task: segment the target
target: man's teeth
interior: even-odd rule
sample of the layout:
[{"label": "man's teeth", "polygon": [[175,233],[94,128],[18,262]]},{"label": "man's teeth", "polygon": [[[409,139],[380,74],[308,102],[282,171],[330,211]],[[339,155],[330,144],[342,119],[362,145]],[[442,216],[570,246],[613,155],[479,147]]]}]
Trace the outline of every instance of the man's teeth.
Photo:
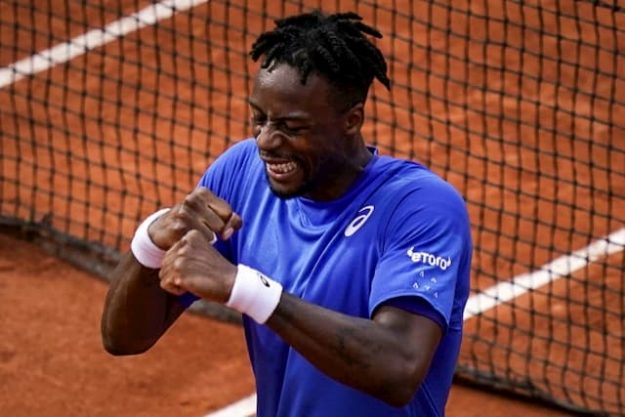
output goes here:
[{"label": "man's teeth", "polygon": [[283,174],[289,173],[297,168],[297,164],[294,162],[286,162],[288,163],[268,164],[269,169],[274,172],[276,173]]}]

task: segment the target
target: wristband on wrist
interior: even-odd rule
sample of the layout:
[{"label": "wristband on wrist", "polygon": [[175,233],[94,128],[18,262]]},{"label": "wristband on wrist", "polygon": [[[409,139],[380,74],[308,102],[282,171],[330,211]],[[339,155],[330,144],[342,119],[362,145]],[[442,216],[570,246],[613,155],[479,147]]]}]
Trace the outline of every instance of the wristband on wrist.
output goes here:
[{"label": "wristband on wrist", "polygon": [[171,209],[168,208],[164,208],[148,216],[140,225],[137,229],[131,242],[131,251],[139,263],[146,267],[154,269],[158,269],[161,267],[162,261],[165,255],[166,251],[156,246],[149,236],[148,231],[148,227],[161,216]]},{"label": "wristband on wrist", "polygon": [[279,303],[283,288],[280,283],[269,278],[258,271],[243,264],[239,264],[237,273],[230,297],[225,305],[249,316],[260,324],[264,324],[275,310]]}]

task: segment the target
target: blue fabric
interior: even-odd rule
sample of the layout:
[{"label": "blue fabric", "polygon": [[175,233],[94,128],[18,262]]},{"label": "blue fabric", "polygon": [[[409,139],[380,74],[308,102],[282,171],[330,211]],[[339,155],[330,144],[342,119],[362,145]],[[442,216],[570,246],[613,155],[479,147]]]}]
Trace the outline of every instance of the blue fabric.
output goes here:
[{"label": "blue fabric", "polygon": [[438,324],[442,331],[446,332],[447,325],[442,315],[432,308],[432,305],[419,296],[406,296],[391,299],[387,301],[382,305],[389,306],[404,310],[408,312],[426,317]]},{"label": "blue fabric", "polygon": [[460,347],[463,309],[468,296],[471,244],[469,223],[464,202],[451,186],[419,164],[375,155],[362,174],[342,197],[330,202],[318,202],[303,198],[284,200],[275,197],[269,188],[255,142],[252,138],[234,145],[209,167],[200,183],[230,203],[243,220],[243,227],[228,242],[220,242],[219,250],[234,263],[242,263],[254,268],[282,283],[285,290],[312,303],[353,316],[369,318],[378,306],[400,299],[403,308],[431,318],[443,328],[444,334],[428,374],[409,406],[394,408],[372,397],[341,384],[325,376],[269,329],[244,316],[244,326],[257,388],[259,417],[442,416]]}]

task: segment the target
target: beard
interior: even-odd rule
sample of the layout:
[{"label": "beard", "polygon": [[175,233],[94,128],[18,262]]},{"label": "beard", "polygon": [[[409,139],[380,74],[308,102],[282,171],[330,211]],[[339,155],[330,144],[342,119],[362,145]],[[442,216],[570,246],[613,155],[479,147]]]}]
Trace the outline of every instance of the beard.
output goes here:
[{"label": "beard", "polygon": [[296,161],[299,167],[303,172],[302,178],[300,182],[291,186],[284,187],[283,185],[274,183],[266,169],[265,174],[270,189],[274,195],[281,199],[285,200],[308,195],[316,191],[319,191],[321,187],[332,187],[334,182],[343,175],[343,170],[345,166],[345,160],[333,158],[329,155],[324,155],[314,165],[306,164],[303,160],[290,156],[289,159]]},{"label": "beard", "polygon": [[272,181],[269,174],[265,170],[265,175],[270,189],[273,194],[279,198],[285,200],[292,199],[298,197],[304,196],[315,188],[315,183],[311,178],[307,179],[298,186],[291,189],[281,189],[275,186]]}]

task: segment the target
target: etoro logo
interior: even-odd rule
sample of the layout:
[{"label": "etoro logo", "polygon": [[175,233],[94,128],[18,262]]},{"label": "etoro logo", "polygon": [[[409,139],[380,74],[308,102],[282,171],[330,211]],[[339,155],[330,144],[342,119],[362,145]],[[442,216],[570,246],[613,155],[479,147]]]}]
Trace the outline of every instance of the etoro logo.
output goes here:
[{"label": "etoro logo", "polygon": [[407,254],[414,263],[419,263],[438,267],[444,271],[451,266],[452,261],[451,261],[450,257],[445,258],[426,252],[421,251],[415,252],[414,246],[407,250]]},{"label": "etoro logo", "polygon": [[354,218],[346,228],[344,234],[346,237],[350,237],[355,233],[363,226],[374,211],[374,205],[369,205],[362,208],[358,211],[359,215]]}]

